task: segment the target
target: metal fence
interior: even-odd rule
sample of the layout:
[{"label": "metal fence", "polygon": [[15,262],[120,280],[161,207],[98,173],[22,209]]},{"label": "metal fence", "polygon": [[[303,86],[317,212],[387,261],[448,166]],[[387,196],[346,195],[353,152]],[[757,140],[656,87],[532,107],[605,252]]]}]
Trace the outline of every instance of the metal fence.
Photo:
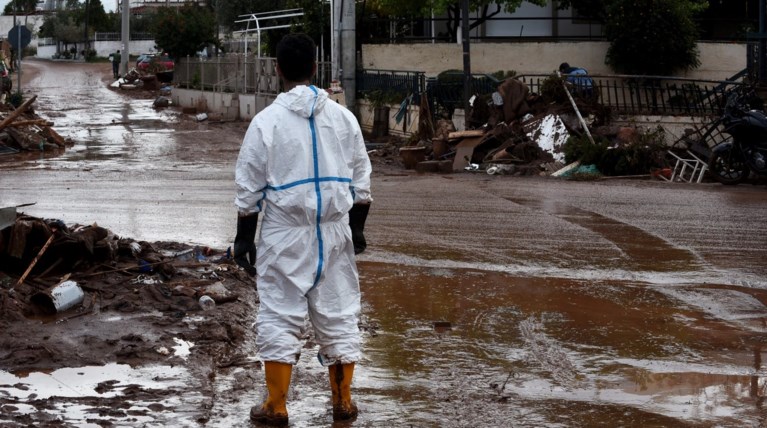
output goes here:
[{"label": "metal fence", "polygon": [[[724,103],[726,93],[733,88],[743,85],[743,82],[732,80],[718,81],[656,76],[616,75],[607,76],[601,75],[592,75],[594,101],[609,107],[617,114],[629,114],[694,115],[703,116],[720,114]],[[552,75],[524,75],[515,77],[526,84],[533,93],[541,93],[544,84]]]},{"label": "metal fence", "polygon": [[[720,114],[726,92],[745,83],[738,80],[744,76],[740,73],[731,80],[717,81],[655,76],[611,75],[590,75],[593,82],[592,100],[611,109],[614,114],[629,114],[693,115],[702,116]],[[279,94],[280,82],[277,75],[275,58],[258,58],[241,54],[229,54],[213,58],[182,58],[176,64],[174,78],[178,86],[182,87],[221,92]],[[450,111],[463,106],[463,76],[461,72],[443,73],[437,78],[426,78],[422,71],[359,70],[356,75],[357,97],[393,104],[398,103],[412,95],[411,103],[419,103],[421,94],[427,93],[432,112],[436,113],[438,106]],[[471,94],[486,95],[495,92],[501,81],[490,75],[474,73],[471,80]],[[527,84],[531,92],[541,94],[547,81],[554,75],[518,75],[514,77]],[[323,62],[318,64],[318,71],[313,83],[322,88],[330,88],[330,63]]]},{"label": "metal fence", "polygon": [[[276,71],[276,58],[246,56],[242,54],[230,54],[213,58],[204,58],[190,57],[178,59],[174,71],[174,80],[179,87],[219,92],[273,94],[278,94],[280,90],[280,81]],[[320,62],[318,66],[318,71],[313,82],[316,86],[324,88],[330,87],[330,63]]]},{"label": "metal fence", "polygon": [[356,74],[356,82],[357,98],[361,98],[371,100],[375,97],[382,101],[386,101],[397,102],[401,101],[410,95],[414,95],[413,102],[420,102],[420,94],[423,93],[425,86],[425,74],[421,72],[387,70],[358,70]]},{"label": "metal fence", "polygon": [[[745,84],[739,80],[744,76],[742,72],[729,80],[721,81],[652,76],[614,75],[610,76],[592,75],[593,87],[591,91],[591,100],[608,107],[616,114],[630,114],[696,115],[701,116],[720,114],[726,93],[733,88]],[[463,73],[442,73],[438,78],[425,78],[422,72],[378,70],[365,70],[357,72],[357,97],[364,98],[375,92],[392,94],[391,99],[399,97],[400,101],[412,93],[416,103],[421,93],[427,93],[433,112],[436,113],[438,106],[450,112],[463,106]],[[471,81],[471,94],[486,95],[495,92],[501,81],[493,76],[484,74],[473,74]],[[527,84],[531,92],[541,94],[547,81],[556,76],[542,75],[523,75],[515,77]]]},{"label": "metal fence", "polygon": [[[94,41],[121,41],[122,37],[122,33],[118,32],[94,32]],[[154,38],[152,34],[147,32],[136,32],[130,34],[130,40],[136,41],[141,40],[153,40]]]}]

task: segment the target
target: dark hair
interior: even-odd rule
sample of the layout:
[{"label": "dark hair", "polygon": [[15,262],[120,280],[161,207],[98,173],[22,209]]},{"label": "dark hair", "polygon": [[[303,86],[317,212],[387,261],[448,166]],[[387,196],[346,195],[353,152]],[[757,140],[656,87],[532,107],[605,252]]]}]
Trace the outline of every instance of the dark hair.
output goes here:
[{"label": "dark hair", "polygon": [[559,69],[560,72],[564,72],[570,69],[570,65],[566,62],[564,62],[560,64]]},{"label": "dark hair", "polygon": [[285,79],[292,82],[299,82],[308,80],[312,78],[315,59],[315,44],[311,38],[303,33],[294,33],[284,36],[277,45],[277,61],[281,71]]}]

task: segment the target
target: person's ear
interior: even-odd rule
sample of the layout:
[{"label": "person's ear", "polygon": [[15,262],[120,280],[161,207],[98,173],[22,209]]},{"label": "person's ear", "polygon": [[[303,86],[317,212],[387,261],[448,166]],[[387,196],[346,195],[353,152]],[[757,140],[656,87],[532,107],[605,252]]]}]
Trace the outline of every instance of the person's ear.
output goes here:
[{"label": "person's ear", "polygon": [[318,66],[316,60],[314,63],[313,61],[311,77],[314,77],[316,74]]},{"label": "person's ear", "polygon": [[276,64],[276,70],[279,77],[284,79],[284,74],[283,74],[279,65],[280,64]]}]

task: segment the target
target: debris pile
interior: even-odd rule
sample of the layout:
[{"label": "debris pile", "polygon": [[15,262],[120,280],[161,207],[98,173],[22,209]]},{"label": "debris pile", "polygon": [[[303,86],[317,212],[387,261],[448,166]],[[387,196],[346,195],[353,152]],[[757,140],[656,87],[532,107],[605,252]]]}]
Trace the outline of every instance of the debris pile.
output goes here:
[{"label": "debris pile", "polygon": [[33,112],[32,105],[38,96],[33,96],[18,107],[12,110],[4,105],[0,107],[0,154],[10,154],[22,151],[51,151],[71,145],[71,141],[66,140],[53,129],[53,123],[41,118]]},{"label": "debris pile", "polygon": [[[444,172],[477,171],[490,174],[531,175],[550,174],[562,168],[565,164],[564,146],[571,135],[580,136],[588,133],[588,125],[580,116],[582,111],[593,125],[598,122],[599,106],[592,100],[579,99],[571,103],[559,101],[549,96],[531,93],[525,83],[511,77],[498,85],[498,91],[490,95],[474,96],[470,101],[471,106],[467,122],[469,130],[457,131],[452,120],[443,119],[432,125],[430,120],[419,117],[419,133],[407,143],[398,147],[380,143],[367,145],[372,159],[394,155],[398,155],[405,168],[423,172]],[[422,93],[421,105],[428,105]]]},{"label": "debris pile", "polygon": [[[174,243],[151,243],[118,237],[109,230],[97,225],[67,225],[60,220],[42,219],[18,213],[13,224],[0,230],[0,325],[29,318],[59,312],[67,312],[56,316],[64,319],[107,310],[130,312],[138,310],[155,310],[176,318],[189,311],[201,311],[199,299],[208,295],[217,305],[236,301],[239,297],[236,288],[248,283],[252,289],[253,281],[234,264],[228,252]],[[84,291],[81,303],[64,310],[52,309],[50,296],[55,300],[57,288],[67,281],[73,282]],[[41,294],[47,294],[49,299],[40,299]]]}]

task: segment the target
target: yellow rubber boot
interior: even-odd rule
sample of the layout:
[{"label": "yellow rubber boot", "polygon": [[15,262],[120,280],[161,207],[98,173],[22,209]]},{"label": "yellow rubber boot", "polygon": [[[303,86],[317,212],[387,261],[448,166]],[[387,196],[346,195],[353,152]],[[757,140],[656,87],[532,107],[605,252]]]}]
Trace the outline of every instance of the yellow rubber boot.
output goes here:
[{"label": "yellow rubber boot", "polygon": [[251,421],[273,426],[288,426],[288,415],[286,405],[288,391],[292,373],[292,365],[283,363],[268,361],[264,363],[265,378],[268,391],[268,395],[263,404],[255,406],[251,409],[250,416]]},{"label": "yellow rubber boot", "polygon": [[351,401],[351,386],[355,363],[349,364],[341,364],[329,366],[329,375],[332,393],[333,415],[334,421],[342,421],[356,418],[358,414],[357,406]]}]

